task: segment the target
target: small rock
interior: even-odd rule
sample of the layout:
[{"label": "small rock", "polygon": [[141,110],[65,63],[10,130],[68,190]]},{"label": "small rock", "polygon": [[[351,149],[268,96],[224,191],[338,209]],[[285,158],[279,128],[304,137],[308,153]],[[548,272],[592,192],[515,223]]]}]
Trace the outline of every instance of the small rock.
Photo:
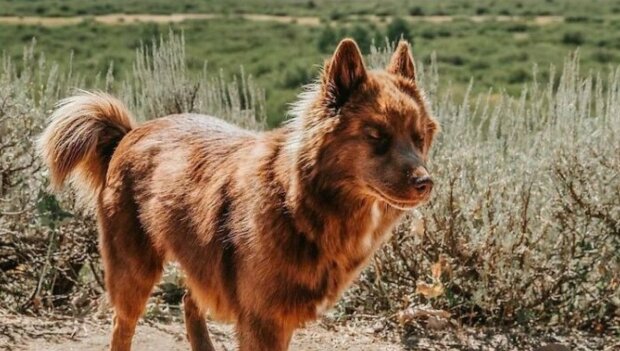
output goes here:
[{"label": "small rock", "polygon": [[433,316],[429,317],[426,323],[426,327],[433,330],[441,330],[445,329],[448,325],[448,321],[445,319]]},{"label": "small rock", "polygon": [[372,326],[372,329],[374,333],[378,333],[382,331],[384,328],[385,327],[383,322],[379,321]]}]

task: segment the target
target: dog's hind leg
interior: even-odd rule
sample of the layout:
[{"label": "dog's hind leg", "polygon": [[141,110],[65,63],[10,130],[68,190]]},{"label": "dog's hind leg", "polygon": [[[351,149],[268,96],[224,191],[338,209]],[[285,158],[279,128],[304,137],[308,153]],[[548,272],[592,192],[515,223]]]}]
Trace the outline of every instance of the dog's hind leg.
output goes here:
[{"label": "dog's hind leg", "polygon": [[103,261],[106,286],[115,313],[113,323],[113,328],[110,351],[129,351],[137,322],[144,310],[147,301],[153,287],[160,279],[163,268],[163,257],[154,247],[150,239],[140,224],[135,205],[124,192],[110,193],[106,198],[104,189],[104,195],[101,202],[98,210],[101,241],[101,249]]},{"label": "dog's hind leg", "polygon": [[209,335],[204,315],[192,297],[190,291],[188,291],[183,298],[184,305],[185,325],[186,325],[187,337],[191,345],[192,351],[213,351],[215,350],[211,341]]}]

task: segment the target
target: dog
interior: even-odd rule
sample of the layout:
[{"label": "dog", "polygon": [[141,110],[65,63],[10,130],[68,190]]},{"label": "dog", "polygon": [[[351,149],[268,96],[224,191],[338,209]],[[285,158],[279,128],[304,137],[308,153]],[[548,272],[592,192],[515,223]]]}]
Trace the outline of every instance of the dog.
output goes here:
[{"label": "dog", "polygon": [[133,334],[151,291],[160,278],[165,262],[177,261],[185,274],[188,291],[183,299],[187,336],[193,351],[213,350],[204,316],[207,312],[217,319],[235,322],[240,350],[287,350],[294,330],[317,317],[336,302],[343,291],[353,282],[405,212],[427,201],[434,186],[426,166],[430,146],[440,126],[430,114],[418,82],[409,43],[401,40],[385,70],[368,70],[356,42],[344,38],[326,62],[318,81],[304,92],[292,109],[293,118],[281,127],[265,132],[247,131],[210,116],[187,113],[162,117],[138,125],[121,102],[108,94],[84,92],[60,101],[39,141],[41,154],[50,170],[51,185],[59,189],[68,177],[79,191],[94,196],[106,286],[114,311],[111,351],[130,350]]}]

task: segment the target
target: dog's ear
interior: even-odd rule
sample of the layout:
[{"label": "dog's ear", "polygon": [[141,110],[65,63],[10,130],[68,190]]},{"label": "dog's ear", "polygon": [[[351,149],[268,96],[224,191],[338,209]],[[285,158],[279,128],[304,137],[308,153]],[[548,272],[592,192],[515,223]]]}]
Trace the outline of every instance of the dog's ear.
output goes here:
[{"label": "dog's ear", "polygon": [[366,80],[367,74],[362,55],[355,41],[351,39],[344,39],[339,44],[332,57],[325,66],[322,78],[323,88],[330,106],[336,110],[344,104],[356,88]]},{"label": "dog's ear", "polygon": [[400,40],[394,53],[386,70],[390,73],[399,75],[412,80],[416,80],[416,73],[414,61],[413,57],[411,53],[410,46],[408,42],[404,40]]}]

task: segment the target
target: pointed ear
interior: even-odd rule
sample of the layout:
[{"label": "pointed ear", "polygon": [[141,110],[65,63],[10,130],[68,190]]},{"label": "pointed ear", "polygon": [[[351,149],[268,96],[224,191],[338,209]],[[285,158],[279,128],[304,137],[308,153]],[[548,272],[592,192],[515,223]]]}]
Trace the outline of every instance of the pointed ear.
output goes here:
[{"label": "pointed ear", "polygon": [[410,50],[410,46],[408,42],[402,39],[398,44],[396,49],[386,70],[390,73],[399,75],[408,79],[415,80],[416,76],[414,60]]},{"label": "pointed ear", "polygon": [[345,39],[340,42],[331,59],[326,65],[322,79],[323,85],[330,101],[334,108],[340,108],[347,100],[353,91],[362,83],[366,80],[367,74],[361,53],[355,41],[351,39]]}]

